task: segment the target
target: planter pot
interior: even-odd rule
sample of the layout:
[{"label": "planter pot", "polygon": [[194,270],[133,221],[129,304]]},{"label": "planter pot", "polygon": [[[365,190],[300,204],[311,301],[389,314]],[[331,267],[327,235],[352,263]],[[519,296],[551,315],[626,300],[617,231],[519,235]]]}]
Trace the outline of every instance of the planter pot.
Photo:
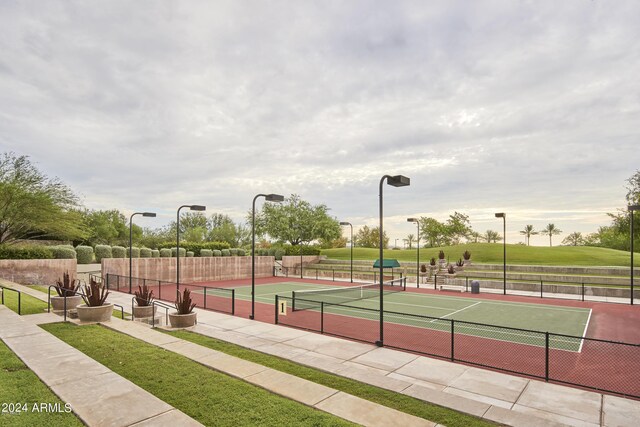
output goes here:
[{"label": "planter pot", "polygon": [[152,317],[154,316],[156,312],[157,306],[151,305],[149,306],[134,306],[133,309],[133,314],[134,318],[147,318]]},{"label": "planter pot", "polygon": [[105,322],[110,320],[112,315],[113,309],[113,304],[106,304],[101,306],[91,307],[83,304],[76,307],[79,320],[83,322]]},{"label": "planter pot", "polygon": [[196,323],[196,311],[188,314],[179,314],[176,312],[169,314],[169,318],[170,324],[172,328],[184,328],[194,326]]},{"label": "planter pot", "polygon": [[[67,310],[75,309],[79,305],[82,303],[82,297],[78,295],[70,296],[66,297],[66,306]],[[50,301],[51,299],[51,306],[54,311],[64,311],[64,297],[56,296],[51,296]]]},{"label": "planter pot", "polygon": [[471,265],[471,261],[470,259],[468,260],[464,260],[464,266],[468,266]]}]

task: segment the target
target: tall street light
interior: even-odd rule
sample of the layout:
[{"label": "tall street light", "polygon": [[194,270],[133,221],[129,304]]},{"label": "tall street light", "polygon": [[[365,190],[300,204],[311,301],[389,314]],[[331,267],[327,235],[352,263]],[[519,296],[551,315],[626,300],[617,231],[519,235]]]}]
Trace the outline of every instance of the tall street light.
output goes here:
[{"label": "tall street light", "polygon": [[350,226],[350,280],[352,284],[353,282],[353,227],[351,223],[349,222],[340,222],[341,227],[342,226]]},{"label": "tall street light", "polygon": [[640,210],[640,205],[629,205],[628,209],[630,213],[630,254],[631,258],[630,265],[630,285],[631,295],[630,302],[632,306],[634,303],[634,216],[633,212],[639,210]]},{"label": "tall street light", "polygon": [[176,226],[177,232],[177,243],[176,250],[177,248],[176,255],[177,259],[176,272],[176,283],[177,287],[176,288],[179,292],[180,276],[179,250],[180,248],[180,210],[183,208],[188,208],[193,211],[205,211],[206,207],[202,205],[183,205],[178,208],[177,213],[177,222]]},{"label": "tall street light", "polygon": [[495,217],[498,218],[502,218],[503,220],[503,294],[506,295],[506,214],[504,213],[495,213]]},{"label": "tall street light", "polygon": [[419,249],[420,235],[420,227],[419,220],[416,218],[407,218],[407,222],[412,222],[417,224],[417,263],[416,280],[417,288],[419,288],[420,267],[419,263],[420,263],[419,259],[420,259],[419,253],[420,253]]},{"label": "tall street light", "polygon": [[384,279],[383,274],[384,270],[383,245],[383,235],[384,237],[383,228],[383,185],[386,178],[387,184],[394,187],[410,186],[410,178],[400,175],[393,176],[385,175],[381,178],[379,185],[379,259],[380,281],[379,291],[380,305],[379,311],[380,327],[379,341],[375,341],[377,346],[383,346],[383,309],[384,305],[383,300],[383,287]]},{"label": "tall street light", "polygon": [[129,292],[131,295],[132,289],[132,220],[135,215],[141,215],[144,217],[156,217],[156,213],[148,212],[135,212],[130,216],[129,227],[130,231],[129,242]]},{"label": "tall street light", "polygon": [[251,253],[252,261],[252,271],[251,294],[251,312],[250,319],[255,319],[255,206],[256,200],[260,197],[264,197],[266,201],[275,202],[280,202],[284,201],[284,196],[276,194],[258,194],[253,198],[252,205],[252,249]]}]

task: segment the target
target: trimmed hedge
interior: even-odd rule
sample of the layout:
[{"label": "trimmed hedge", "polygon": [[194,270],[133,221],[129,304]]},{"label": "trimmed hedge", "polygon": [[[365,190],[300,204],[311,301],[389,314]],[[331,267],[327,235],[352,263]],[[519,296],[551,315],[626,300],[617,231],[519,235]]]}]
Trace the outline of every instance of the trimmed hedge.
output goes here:
[{"label": "trimmed hedge", "polygon": [[281,249],[276,249],[273,256],[274,256],[276,260],[282,260],[283,256],[285,255],[285,251]]},{"label": "trimmed hedge", "polygon": [[112,250],[111,246],[105,245],[96,245],[95,248],[95,256],[96,262],[100,262],[104,258],[111,258],[113,257]]},{"label": "trimmed hedge", "polygon": [[125,247],[119,246],[112,246],[112,252],[113,258],[127,258],[127,251]]},{"label": "trimmed hedge", "polygon": [[160,257],[160,250],[154,249],[152,250],[151,251],[151,256],[152,258],[156,258]]},{"label": "trimmed hedge", "polygon": [[221,253],[223,257],[227,257],[231,256],[231,253],[229,249],[223,249],[222,248]]},{"label": "trimmed hedge", "polygon": [[231,256],[238,256],[238,249],[236,248],[230,248],[229,251]]},{"label": "trimmed hedge", "polygon": [[149,248],[144,247],[139,249],[140,254],[140,258],[151,258],[152,256],[152,250]]},{"label": "trimmed hedge", "polygon": [[238,256],[246,256],[246,253],[244,249],[239,248],[237,253]]},{"label": "trimmed hedge", "polygon": [[187,251],[186,253],[186,257],[194,257],[194,252],[192,251]]},{"label": "trimmed hedge", "polygon": [[48,247],[44,246],[38,246],[18,248],[0,245],[0,259],[54,259],[54,252]]},{"label": "trimmed hedge", "polygon": [[[136,247],[132,247],[131,250],[131,258],[140,258],[140,248]],[[129,248],[126,248],[127,256],[128,258],[129,256]]]},{"label": "trimmed hedge", "polygon": [[[200,243],[184,242],[180,242],[180,247],[185,249],[185,251],[190,251],[194,252],[194,256],[202,256],[200,252],[202,249],[217,250],[226,249],[230,248],[229,243],[225,242],[204,242]],[[174,242],[164,242],[158,245],[158,249],[167,248],[175,248],[177,242],[173,241]]]},{"label": "trimmed hedge", "polygon": [[52,246],[51,249],[53,252],[55,259],[76,259],[77,255],[75,249],[66,245],[62,246]]},{"label": "trimmed hedge", "polygon": [[[317,246],[302,245],[302,255],[309,255],[311,256],[316,255],[320,255],[320,248],[316,247]],[[300,245],[293,246],[291,245],[285,245],[282,249],[284,250],[284,254],[288,256],[293,255],[300,255]]]},{"label": "trimmed hedge", "polygon": [[75,248],[77,256],[77,260],[78,264],[89,264],[93,262],[94,256],[94,249],[90,246],[86,246],[80,245]]},{"label": "trimmed hedge", "polygon": [[221,250],[212,250],[212,255],[215,257],[221,257],[222,255],[222,254]]},{"label": "trimmed hedge", "polygon": [[[182,247],[180,247],[180,253],[179,251],[180,257],[185,257],[186,255],[186,249]],[[177,249],[176,247],[173,247],[169,250],[171,250],[171,255],[172,257],[176,257]]]},{"label": "trimmed hedge", "polygon": [[167,248],[163,248],[159,250],[159,257],[170,257],[172,256],[172,252],[171,249]]},{"label": "trimmed hedge", "polygon": [[213,251],[209,249],[202,249],[200,252],[200,256],[203,257],[212,257],[213,255]]}]

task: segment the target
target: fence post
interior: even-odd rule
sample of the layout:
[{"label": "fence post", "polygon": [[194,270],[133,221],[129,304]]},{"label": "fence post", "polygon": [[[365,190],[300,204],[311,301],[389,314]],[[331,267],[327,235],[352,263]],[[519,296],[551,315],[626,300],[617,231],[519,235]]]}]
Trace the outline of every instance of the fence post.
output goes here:
[{"label": "fence post", "polygon": [[434,274],[434,290],[438,289],[437,288],[437,274],[438,273]]},{"label": "fence post", "polygon": [[541,278],[540,283],[540,298],[543,298],[543,282]]},{"label": "fence post", "polygon": [[110,281],[109,280],[109,274],[111,273],[107,273],[106,276],[106,286],[107,290],[109,289],[109,285]]},{"label": "fence post", "polygon": [[320,331],[322,335],[324,332],[324,302],[321,301],[321,309],[320,316],[321,314],[320,325]]},{"label": "fence post", "polygon": [[454,334],[455,333],[454,326],[455,322],[452,318],[451,321],[451,361],[455,361],[454,350]]},{"label": "fence post", "polygon": [[119,275],[115,276],[117,277],[117,286],[116,290],[119,291],[120,277]]},{"label": "fence post", "polygon": [[158,279],[158,299],[161,299],[161,291],[162,285],[160,281]]},{"label": "fence post", "polygon": [[231,314],[234,315],[235,313],[235,289],[232,288],[231,290],[232,306]]},{"label": "fence post", "polygon": [[316,280],[318,280],[318,270],[316,267],[315,271],[316,269]]},{"label": "fence post", "polygon": [[585,295],[585,291],[584,282],[582,282],[582,301],[586,300],[584,299]]},{"label": "fence post", "polygon": [[206,301],[207,293],[207,288],[205,285],[204,290],[204,309],[206,309],[206,303],[207,299]]},{"label": "fence post", "polygon": [[332,281],[335,281],[335,270],[332,266]]},{"label": "fence post", "polygon": [[18,315],[21,315],[21,292],[18,292]]},{"label": "fence post", "polygon": [[545,381],[548,382],[549,380],[549,331],[545,332]]},{"label": "fence post", "polygon": [[468,276],[465,276],[465,292],[468,292]]},{"label": "fence post", "polygon": [[372,282],[376,283],[377,281],[377,273],[378,272],[374,271],[374,281]]},{"label": "fence post", "polygon": [[275,298],[275,323],[276,325],[278,324],[279,302],[279,297],[276,293]]}]

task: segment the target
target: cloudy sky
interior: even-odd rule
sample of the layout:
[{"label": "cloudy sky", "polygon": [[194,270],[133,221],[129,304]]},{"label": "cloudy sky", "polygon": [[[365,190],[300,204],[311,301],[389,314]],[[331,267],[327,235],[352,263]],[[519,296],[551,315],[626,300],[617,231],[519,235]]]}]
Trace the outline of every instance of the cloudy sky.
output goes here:
[{"label": "cloudy sky", "polygon": [[[92,209],[151,210],[160,213],[157,219],[138,219],[140,225],[151,227],[167,224],[181,204],[206,204],[209,212],[222,212],[242,221],[256,193],[298,194],[310,202],[327,204],[334,216],[358,226],[377,224],[379,180],[384,173],[410,176],[411,187],[385,187],[385,228],[393,241],[415,231],[407,216],[432,216],[444,221],[454,211],[467,213],[475,230],[502,229],[493,212],[507,212],[508,242],[524,241],[517,231],[529,223],[539,229],[552,222],[565,232],[591,232],[609,222],[606,214],[624,206],[625,182],[640,166],[640,5],[637,1],[567,0],[561,1],[227,1],[0,1],[0,150],[28,155],[47,175],[59,177],[81,196],[85,206]],[[535,237],[531,244],[547,244],[546,237]]]}]

